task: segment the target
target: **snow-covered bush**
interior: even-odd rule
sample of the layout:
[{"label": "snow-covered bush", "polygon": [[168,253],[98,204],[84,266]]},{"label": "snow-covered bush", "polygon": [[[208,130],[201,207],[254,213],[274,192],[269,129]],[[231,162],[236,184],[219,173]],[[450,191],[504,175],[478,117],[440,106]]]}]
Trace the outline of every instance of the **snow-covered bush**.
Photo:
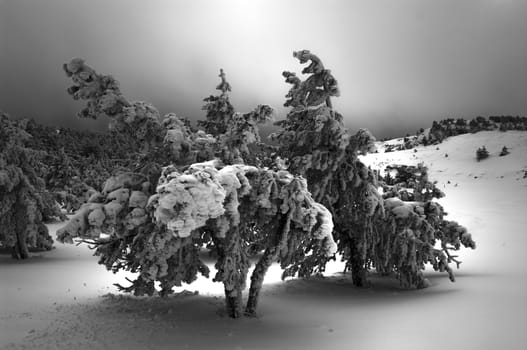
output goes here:
[{"label": "snow-covered bush", "polygon": [[388,165],[385,170],[386,175],[382,179],[381,184],[383,188],[383,198],[397,197],[405,201],[414,201],[425,202],[437,198],[442,198],[445,194],[436,186],[436,182],[430,182],[428,176],[428,169],[421,163],[416,166],[398,165]]},{"label": "snow-covered bush", "polygon": [[509,154],[510,152],[506,146],[503,146],[503,147],[499,155],[500,156],[505,156]]},{"label": "snow-covered bush", "polygon": [[395,272],[403,287],[410,288],[415,287],[419,288],[426,287],[428,283],[423,274],[426,263],[431,264],[434,270],[448,273],[450,280],[455,281],[454,275],[449,263],[455,262],[458,268],[460,263],[451,253],[450,250],[459,250],[462,246],[474,249],[476,244],[464,227],[453,221],[448,221],[443,218],[446,214],[442,206],[433,200],[443,197],[444,193],[437,188],[434,183],[429,181],[427,169],[422,163],[416,166],[390,165],[385,170],[385,176],[379,181],[383,188],[385,216],[376,218],[376,223],[380,237],[376,252],[372,260],[372,264],[380,273],[390,273]]},{"label": "snow-covered bush", "polygon": [[485,146],[481,146],[483,147],[477,149],[476,154],[476,158],[478,162],[489,157],[489,153],[487,150]]}]

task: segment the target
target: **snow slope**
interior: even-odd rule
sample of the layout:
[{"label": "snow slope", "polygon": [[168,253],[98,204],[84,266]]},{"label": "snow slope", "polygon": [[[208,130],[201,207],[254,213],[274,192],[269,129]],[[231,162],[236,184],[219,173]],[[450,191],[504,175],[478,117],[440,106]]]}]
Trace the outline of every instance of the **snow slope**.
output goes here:
[{"label": "snow slope", "polygon": [[[111,283],[124,283],[125,274],[114,275],[99,265],[86,247],[56,244],[57,248],[51,252],[35,253],[29,261],[15,262],[7,255],[0,255],[0,349],[334,349],[442,349],[452,347],[462,349],[524,349],[527,342],[527,269],[524,250],[527,245],[527,178],[522,177],[527,168],[527,132],[504,132],[484,132],[453,137],[438,145],[397,152],[381,153],[367,155],[362,160],[374,167],[395,163],[412,164],[423,162],[430,167],[430,176],[447,195],[440,201],[450,214],[448,218],[459,222],[469,229],[478,245],[476,251],[466,250],[459,252],[464,262],[456,273],[457,283],[451,283],[445,275],[433,272],[427,273],[433,285],[425,290],[401,290],[395,280],[373,276],[373,288],[359,289],[352,286],[349,276],[340,274],[341,264],[336,262],[328,268],[327,278],[279,282],[280,270],[275,266],[267,278],[259,308],[260,318],[231,320],[223,312],[222,285],[202,279],[177,291],[180,293],[166,299],[129,297],[118,294]],[[476,149],[484,145],[492,155],[479,163],[475,158]],[[505,144],[512,153],[504,157],[497,156]],[[55,231],[60,225],[54,224],[50,228]]]}]

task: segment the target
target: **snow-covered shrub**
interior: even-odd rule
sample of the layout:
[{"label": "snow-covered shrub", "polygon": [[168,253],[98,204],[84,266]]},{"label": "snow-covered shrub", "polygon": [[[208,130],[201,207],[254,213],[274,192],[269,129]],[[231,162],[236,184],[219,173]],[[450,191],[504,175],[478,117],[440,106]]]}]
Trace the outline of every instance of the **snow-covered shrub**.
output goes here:
[{"label": "snow-covered shrub", "polygon": [[385,216],[376,218],[377,232],[379,236],[376,252],[372,257],[371,262],[378,272],[385,274],[395,272],[402,286],[406,288],[422,288],[428,286],[428,282],[424,277],[423,273],[426,264],[430,264],[434,270],[448,273],[450,279],[454,282],[455,278],[449,263],[454,262],[459,267],[460,262],[451,254],[450,250],[459,250],[462,246],[474,249],[475,243],[466,229],[455,222],[444,220],[445,213],[443,207],[433,200],[443,197],[444,193],[437,188],[428,178],[427,168],[421,163],[417,166],[391,165],[385,169],[386,176],[379,181],[383,188]]},{"label": "snow-covered shrub", "polygon": [[380,183],[383,188],[383,198],[398,197],[405,201],[418,201],[423,202],[428,201],[434,198],[442,198],[445,194],[436,186],[436,182],[430,182],[428,176],[428,170],[422,162],[416,166],[400,165],[390,165],[386,167],[385,172],[386,175],[382,178]]},{"label": "snow-covered shrub", "polygon": [[403,288],[423,288],[429,285],[423,274],[426,264],[430,264],[434,270],[448,273],[450,279],[454,282],[455,278],[449,263],[455,262],[459,268],[460,263],[450,251],[460,249],[461,244],[466,247],[475,248],[475,244],[465,228],[454,222],[443,220],[445,214],[442,207],[437,202],[406,202],[394,197],[385,200],[386,215],[376,220],[377,231],[379,235],[377,249],[371,260],[372,265],[379,272],[384,274],[395,273]]},{"label": "snow-covered shrub", "polygon": [[483,147],[477,149],[476,154],[476,158],[478,162],[489,157],[489,153],[487,150],[485,146],[481,146]]},{"label": "snow-covered shrub", "polygon": [[503,146],[503,147],[499,155],[500,156],[505,156],[509,154],[510,152],[506,146]]}]

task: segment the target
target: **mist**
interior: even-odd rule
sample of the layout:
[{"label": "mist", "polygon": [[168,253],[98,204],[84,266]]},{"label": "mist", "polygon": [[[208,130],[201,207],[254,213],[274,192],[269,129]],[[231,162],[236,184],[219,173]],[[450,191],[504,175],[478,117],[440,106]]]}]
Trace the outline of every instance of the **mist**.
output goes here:
[{"label": "mist", "polygon": [[69,82],[62,70],[62,64],[75,57],[82,57],[100,73],[112,74],[120,81],[122,91],[129,100],[143,100],[154,104],[162,114],[170,112],[195,120],[203,118],[203,98],[216,93],[219,69],[223,68],[232,87],[231,100],[238,111],[244,112],[264,103],[275,107],[277,120],[285,117],[288,110],[282,107],[289,87],[280,75],[284,69],[300,73],[302,66],[291,56],[294,50],[308,49],[317,54],[339,82],[341,97],[333,99],[334,108],[344,115],[345,124],[353,129],[369,128],[377,138],[402,135],[430,125],[434,119],[496,115],[526,115],[527,57],[527,3],[522,1],[468,0],[427,1],[423,0],[388,1],[240,0],[191,1],[85,0],[0,0],[0,109],[16,118],[32,118],[41,123],[82,129],[105,130],[107,120],[82,120],[75,116],[83,102],[72,100],[65,92]]}]

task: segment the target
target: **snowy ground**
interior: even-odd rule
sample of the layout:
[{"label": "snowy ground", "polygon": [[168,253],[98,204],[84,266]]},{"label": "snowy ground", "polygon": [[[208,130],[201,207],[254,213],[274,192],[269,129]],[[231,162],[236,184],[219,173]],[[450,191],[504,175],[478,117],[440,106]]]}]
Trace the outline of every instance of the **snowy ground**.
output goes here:
[{"label": "snowy ground", "polygon": [[[476,251],[466,250],[460,254],[464,262],[456,274],[458,282],[452,283],[442,274],[428,272],[432,285],[429,289],[407,291],[399,289],[396,281],[373,277],[373,288],[354,289],[348,277],[337,272],[342,266],[337,263],[331,266],[327,278],[279,282],[280,271],[275,267],[267,278],[259,308],[260,318],[231,320],[223,312],[222,286],[205,279],[181,289],[180,293],[167,299],[126,297],[118,294],[111,283],[125,283],[123,275],[114,275],[98,265],[87,247],[57,244],[54,251],[34,254],[28,261],[12,261],[8,255],[0,255],[0,348],[5,349],[338,349],[346,348],[361,349],[524,349],[527,343],[527,269],[525,249],[527,245],[527,179],[522,177],[527,167],[527,132],[482,132],[447,139],[443,144],[406,151],[381,153],[369,155],[363,160],[373,166],[395,163],[414,164],[422,161],[430,167],[430,175],[448,195],[441,201],[450,214],[449,219],[458,221],[469,229],[478,245]],[[484,144],[491,154],[490,158],[477,163],[474,152]],[[497,157],[504,144],[512,151],[507,157]],[[55,231],[61,224],[54,224],[49,227]]]}]

